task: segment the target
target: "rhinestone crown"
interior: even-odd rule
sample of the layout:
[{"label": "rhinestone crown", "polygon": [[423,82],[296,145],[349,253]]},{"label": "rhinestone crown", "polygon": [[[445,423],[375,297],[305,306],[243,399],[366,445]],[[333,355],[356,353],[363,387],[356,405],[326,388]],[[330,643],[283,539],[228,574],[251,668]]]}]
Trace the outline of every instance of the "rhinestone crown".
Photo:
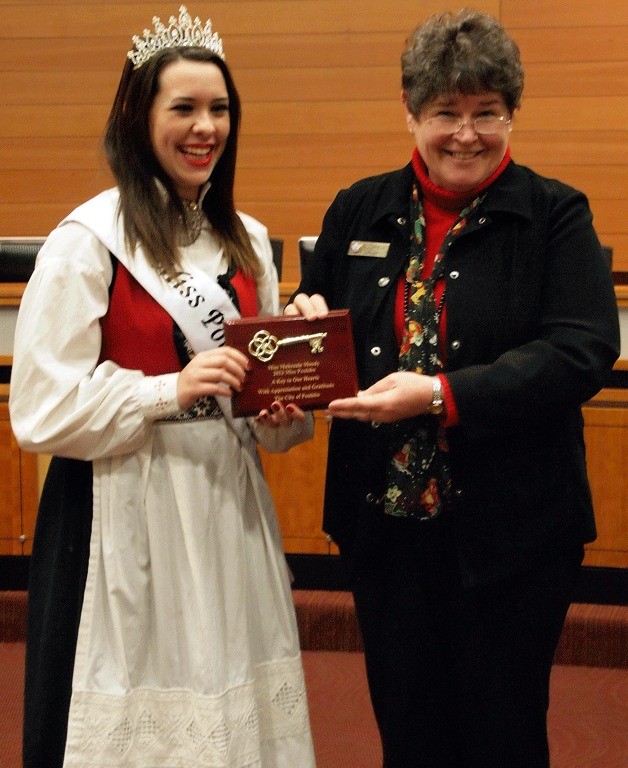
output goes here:
[{"label": "rhinestone crown", "polygon": [[198,16],[193,21],[185,6],[181,5],[178,20],[172,15],[169,20],[169,27],[165,26],[157,16],[153,17],[154,32],[144,29],[143,38],[137,35],[132,36],[134,47],[127,55],[137,69],[159,51],[166,48],[183,47],[202,47],[211,51],[224,60],[222,41],[218,34],[212,31],[212,24],[209,18],[204,26]]}]

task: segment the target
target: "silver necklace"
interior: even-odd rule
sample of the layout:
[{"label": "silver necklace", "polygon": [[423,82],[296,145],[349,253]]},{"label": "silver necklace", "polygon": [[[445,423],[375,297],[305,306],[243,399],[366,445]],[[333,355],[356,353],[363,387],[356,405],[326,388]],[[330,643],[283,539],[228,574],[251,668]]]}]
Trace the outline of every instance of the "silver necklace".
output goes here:
[{"label": "silver necklace", "polygon": [[202,230],[204,219],[204,213],[202,207],[195,202],[183,201],[185,214],[181,222],[181,231],[179,237],[179,244],[183,247],[191,245],[198,239]]}]

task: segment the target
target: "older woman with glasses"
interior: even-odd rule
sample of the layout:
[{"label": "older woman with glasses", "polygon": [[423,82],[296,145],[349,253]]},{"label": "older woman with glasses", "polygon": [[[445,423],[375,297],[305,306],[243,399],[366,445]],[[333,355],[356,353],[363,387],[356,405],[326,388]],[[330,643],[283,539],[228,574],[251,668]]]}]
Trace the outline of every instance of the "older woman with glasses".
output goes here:
[{"label": "older woman with glasses", "polygon": [[412,34],[402,57],[402,98],[407,126],[416,144],[411,162],[403,169],[364,180],[339,193],[325,217],[320,237],[287,313],[323,317],[329,308],[351,308],[361,389],[357,397],[332,402],[324,527],[335,539],[350,574],[363,638],[372,700],[381,735],[386,768],[548,768],[546,717],[551,663],[583,557],[583,544],[596,536],[585,462],[581,405],[599,390],[619,353],[619,330],[611,275],[592,224],[591,212],[584,194],[513,162],[508,141],[524,83],[518,48],[495,18],[469,10],[431,17]]}]

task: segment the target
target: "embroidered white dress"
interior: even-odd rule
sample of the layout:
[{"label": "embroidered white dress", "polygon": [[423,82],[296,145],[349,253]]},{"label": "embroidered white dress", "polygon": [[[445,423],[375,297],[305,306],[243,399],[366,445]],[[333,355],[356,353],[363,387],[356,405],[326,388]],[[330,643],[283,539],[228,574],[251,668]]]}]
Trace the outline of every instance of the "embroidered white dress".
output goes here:
[{"label": "embroidered white dress", "polygon": [[[54,231],[42,249],[22,302],[16,336],[10,408],[13,428],[21,445],[28,450],[92,461],[93,469],[93,517],[88,572],[76,650],[64,767],[203,768],[312,768],[314,762],[298,639],[287,569],[274,510],[256,452],[256,438],[280,450],[311,435],[311,422],[282,431],[252,425],[236,434],[228,418],[170,421],[164,417],[177,415],[176,374],[152,376],[118,367],[110,361],[100,362],[100,318],[107,312],[112,266],[109,250],[81,224],[70,221]],[[266,231],[255,219],[241,215],[265,270],[257,288],[261,315],[278,313],[277,281]],[[216,278],[227,266],[208,228],[184,253],[185,262]]]}]

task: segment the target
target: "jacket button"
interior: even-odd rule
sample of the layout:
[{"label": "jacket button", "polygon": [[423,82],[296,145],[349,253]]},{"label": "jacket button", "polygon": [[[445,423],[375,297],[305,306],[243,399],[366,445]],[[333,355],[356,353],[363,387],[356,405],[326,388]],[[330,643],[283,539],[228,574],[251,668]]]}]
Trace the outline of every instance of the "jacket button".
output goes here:
[{"label": "jacket button", "polygon": [[460,274],[459,271],[455,270],[454,270],[449,273],[449,277],[454,280],[458,278]]},{"label": "jacket button", "polygon": [[457,350],[460,348],[461,344],[462,343],[458,340],[455,340],[451,342],[451,346],[450,344],[452,350]]},{"label": "jacket button", "polygon": [[407,223],[407,219],[404,217],[400,217],[396,220],[398,224],[403,226],[404,225]]},{"label": "jacket button", "polygon": [[367,503],[371,503],[375,501],[375,497],[374,494],[369,492],[368,494],[367,492],[365,499]]},{"label": "jacket button", "polygon": [[381,278],[378,281],[378,286],[381,287],[386,287],[390,282],[390,278],[386,276]]},{"label": "jacket button", "polygon": [[370,351],[373,356],[379,356],[381,353],[381,348],[378,346],[374,346]]},{"label": "jacket button", "polygon": [[482,225],[485,223],[486,223],[486,217],[480,217],[478,221],[479,224]]},{"label": "jacket button", "polygon": [[371,422],[371,426],[373,429],[377,429],[379,427],[381,423],[377,421],[373,420]]}]

